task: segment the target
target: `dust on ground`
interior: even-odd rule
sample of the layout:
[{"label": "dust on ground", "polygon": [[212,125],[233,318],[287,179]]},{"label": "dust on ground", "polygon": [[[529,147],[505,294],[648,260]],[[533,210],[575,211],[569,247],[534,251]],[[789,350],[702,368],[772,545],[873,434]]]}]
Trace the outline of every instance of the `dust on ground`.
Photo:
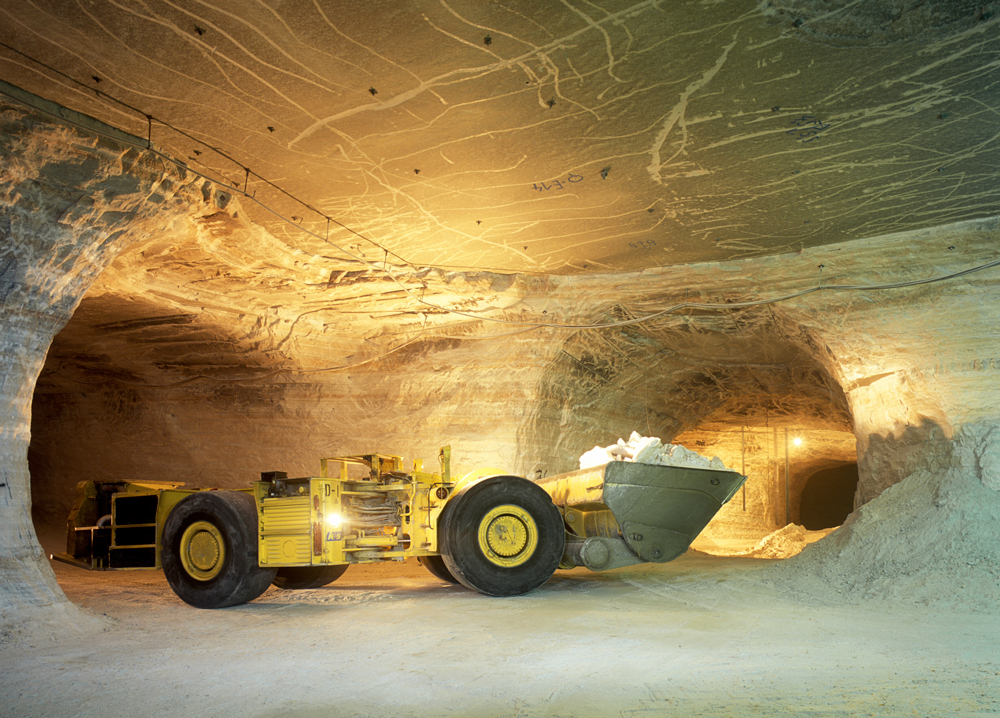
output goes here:
[{"label": "dust on ground", "polygon": [[754,543],[745,539],[715,539],[700,537],[691,545],[698,551],[716,556],[737,556],[767,559],[785,559],[799,554],[809,545],[827,536],[838,527],[818,530],[809,530],[802,526],[793,523],[776,530]]}]

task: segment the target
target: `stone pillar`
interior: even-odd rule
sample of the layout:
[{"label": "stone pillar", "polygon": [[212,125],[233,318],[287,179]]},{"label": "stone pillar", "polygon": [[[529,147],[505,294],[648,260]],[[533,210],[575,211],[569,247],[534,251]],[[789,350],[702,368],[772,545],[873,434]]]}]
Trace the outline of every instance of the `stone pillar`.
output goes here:
[{"label": "stone pillar", "polygon": [[[66,603],[36,537],[31,518],[31,500],[27,454],[30,437],[32,395],[50,343],[71,316],[89,286],[136,232],[153,232],[188,208],[184,199],[166,213],[161,208],[183,184],[177,170],[169,180],[161,160],[149,152],[48,121],[18,106],[0,104],[0,275],[0,529],[0,614],[10,617],[18,610]],[[80,115],[78,121],[100,124]]]},{"label": "stone pillar", "polygon": [[[0,465],[0,576],[0,608],[5,612],[28,605],[46,605],[66,600],[53,577],[37,540],[31,518],[31,505],[27,458],[30,435],[30,412],[33,388],[43,363],[48,344],[66,318],[55,312],[36,311],[24,290],[27,256],[6,251],[0,261],[0,324],[3,328],[0,343]],[[0,242],[9,246],[11,235],[0,230]],[[5,224],[10,214],[4,213]]]}]

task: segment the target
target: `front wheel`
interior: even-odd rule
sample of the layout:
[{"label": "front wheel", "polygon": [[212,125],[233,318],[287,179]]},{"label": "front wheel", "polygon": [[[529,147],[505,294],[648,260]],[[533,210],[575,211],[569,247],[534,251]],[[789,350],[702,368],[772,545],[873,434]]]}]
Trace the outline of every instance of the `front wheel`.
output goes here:
[{"label": "front wheel", "polygon": [[178,502],[165,520],[162,537],[161,562],[166,579],[176,594],[187,603],[198,608],[220,608],[248,602],[261,595],[275,578],[275,569],[262,568],[258,566],[257,514],[255,501],[250,494],[233,491],[206,491],[192,494]]},{"label": "front wheel", "polygon": [[510,596],[524,594],[542,585],[553,575],[563,555],[565,534],[562,516],[546,492],[535,484],[523,478],[510,476],[497,476],[473,484],[452,497],[440,518],[442,555],[445,565],[458,582],[469,588],[490,596]]}]

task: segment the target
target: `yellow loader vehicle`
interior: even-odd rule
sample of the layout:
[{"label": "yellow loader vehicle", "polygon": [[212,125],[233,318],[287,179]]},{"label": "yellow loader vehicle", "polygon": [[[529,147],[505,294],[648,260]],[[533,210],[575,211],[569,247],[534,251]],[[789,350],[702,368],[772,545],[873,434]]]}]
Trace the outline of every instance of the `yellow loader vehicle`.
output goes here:
[{"label": "yellow loader vehicle", "polygon": [[351,564],[416,559],[437,578],[492,596],[520,595],[541,586],[560,568],[585,567],[596,572],[643,562],[666,562],[680,555],[747,478],[735,472],[619,462],[533,481],[494,470],[477,470],[456,481],[451,480],[449,446],[440,451],[440,472],[427,473],[419,459],[407,474],[401,457],[373,454],[322,459],[319,477],[290,478],[282,471],[267,471],[246,490],[184,489],[181,484],[165,482],[83,481],[68,521],[67,552],[51,557],[87,569],[162,569],[171,588],[185,602],[199,608],[220,608],[254,600],[272,584],[284,589],[319,588],[339,578]]}]

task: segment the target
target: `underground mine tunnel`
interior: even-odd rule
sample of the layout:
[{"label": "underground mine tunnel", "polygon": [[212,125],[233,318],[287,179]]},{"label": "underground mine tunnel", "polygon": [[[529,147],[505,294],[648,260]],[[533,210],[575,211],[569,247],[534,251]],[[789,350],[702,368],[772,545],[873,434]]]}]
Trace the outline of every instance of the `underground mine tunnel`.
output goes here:
[{"label": "underground mine tunnel", "polygon": [[[77,3],[0,1],[0,471],[0,715],[421,715],[591,715],[687,712],[708,715],[802,715],[808,705],[832,715],[993,714],[1000,705],[995,639],[1000,633],[1000,423],[996,406],[1000,241],[995,82],[1000,36],[996,3],[783,0],[518,3]],[[65,549],[80,482],[167,482],[191,489],[245,489],[265,471],[316,477],[321,457],[381,452],[433,464],[446,445],[455,476],[486,467],[538,482],[576,470],[584,453],[635,434],[681,446],[748,478],[679,558],[603,570],[563,569],[523,597],[493,598],[451,585],[412,560],[351,568],[327,586],[297,590],[271,585],[254,601],[205,612],[174,595],[161,571],[91,571],[49,559]]]}]

